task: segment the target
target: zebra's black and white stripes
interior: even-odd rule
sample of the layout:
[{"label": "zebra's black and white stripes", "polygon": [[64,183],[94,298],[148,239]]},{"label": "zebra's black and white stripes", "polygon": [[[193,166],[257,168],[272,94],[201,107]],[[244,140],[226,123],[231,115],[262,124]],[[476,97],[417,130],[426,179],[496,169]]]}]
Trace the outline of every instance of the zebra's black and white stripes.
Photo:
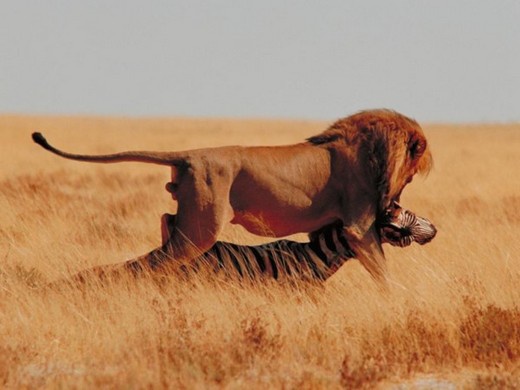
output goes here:
[{"label": "zebra's black and white stripes", "polygon": [[276,279],[288,276],[306,279],[325,280],[338,270],[346,261],[354,256],[343,233],[342,223],[338,223],[328,226],[314,233],[310,242],[304,243],[288,240],[279,240],[271,243],[254,246],[240,245],[232,243],[219,241],[211,248],[189,264],[181,267],[185,272],[194,271],[199,271],[201,267],[209,265],[215,271],[221,271],[231,274],[237,274],[241,277],[255,278],[261,275],[266,275]]}]

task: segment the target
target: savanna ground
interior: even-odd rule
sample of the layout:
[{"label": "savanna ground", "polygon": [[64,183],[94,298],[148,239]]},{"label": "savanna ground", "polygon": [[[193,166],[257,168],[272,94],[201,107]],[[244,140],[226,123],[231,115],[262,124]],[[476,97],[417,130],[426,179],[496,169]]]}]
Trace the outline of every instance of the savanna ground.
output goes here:
[{"label": "savanna ground", "polygon": [[[73,152],[100,153],[130,149],[175,150],[232,144],[280,144],[296,142],[321,131],[327,123],[289,121],[153,119],[53,118],[0,116],[0,387],[19,388],[117,387],[122,388],[164,387],[181,388],[342,388],[519,388],[520,383],[520,125],[472,126],[423,125],[435,157],[435,168],[427,179],[417,179],[404,191],[402,205],[434,221],[440,233],[425,247],[386,248],[392,284],[387,296],[383,296],[357,261],[348,262],[325,286],[267,282],[245,283],[201,276],[188,282],[171,279],[165,283],[125,280],[105,287],[98,285],[43,292],[39,286],[93,265],[121,261],[146,252],[160,243],[159,219],[162,212],[175,212],[175,205],[163,187],[170,175],[166,167],[135,164],[97,165],[63,160],[44,151],[30,140],[30,132],[40,129],[53,144]],[[231,225],[221,238],[246,244],[265,241]]]}]

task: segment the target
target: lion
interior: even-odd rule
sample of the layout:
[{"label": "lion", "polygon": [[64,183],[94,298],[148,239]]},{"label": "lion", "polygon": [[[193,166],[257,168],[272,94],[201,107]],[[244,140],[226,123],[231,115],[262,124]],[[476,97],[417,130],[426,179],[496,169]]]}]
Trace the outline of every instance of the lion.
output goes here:
[{"label": "lion", "polygon": [[178,204],[175,226],[165,244],[135,259],[142,267],[156,268],[173,258],[180,264],[185,264],[211,248],[216,242],[226,223],[239,224],[252,233],[264,236],[280,237],[298,233],[315,231],[338,220],[342,221],[348,242],[356,256],[373,278],[379,281],[386,281],[386,264],[380,236],[376,228],[376,217],[385,212],[393,202],[399,201],[402,191],[415,175],[428,173],[432,165],[432,158],[425,135],[416,121],[392,110],[379,109],[360,112],[337,121],[323,132],[300,143],[282,146],[231,146],[171,152],[129,151],[105,155],[87,155],[64,152],[50,145],[41,133],[32,133],[33,140],[47,150],[64,158],[86,162],[111,163],[131,161],[164,165],[171,168],[171,181],[166,186]]}]

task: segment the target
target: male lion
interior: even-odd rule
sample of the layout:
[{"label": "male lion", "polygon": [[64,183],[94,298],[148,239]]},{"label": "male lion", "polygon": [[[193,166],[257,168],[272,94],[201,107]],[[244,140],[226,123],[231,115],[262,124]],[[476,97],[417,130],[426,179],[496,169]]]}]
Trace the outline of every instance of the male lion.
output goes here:
[{"label": "male lion", "polygon": [[361,112],[337,121],[321,134],[310,138],[305,142],[286,146],[252,147],[233,146],[174,152],[130,151],[107,155],[81,155],[64,152],[51,146],[40,133],[32,133],[33,140],[44,148],[62,157],[75,160],[102,163],[133,161],[170,166],[172,171],[171,182],[166,186],[178,203],[176,227],[165,244],[136,259],[144,267],[157,268],[168,258],[173,258],[183,265],[212,247],[227,222],[243,225],[250,233],[279,237],[301,232],[312,232],[339,219],[343,224],[348,241],[356,256],[376,280],[384,280],[386,269],[380,238],[375,225],[376,217],[385,211],[394,201],[398,201],[403,189],[416,173],[427,173],[432,165],[432,159],[424,134],[416,121],[396,112],[388,110],[371,110]]}]

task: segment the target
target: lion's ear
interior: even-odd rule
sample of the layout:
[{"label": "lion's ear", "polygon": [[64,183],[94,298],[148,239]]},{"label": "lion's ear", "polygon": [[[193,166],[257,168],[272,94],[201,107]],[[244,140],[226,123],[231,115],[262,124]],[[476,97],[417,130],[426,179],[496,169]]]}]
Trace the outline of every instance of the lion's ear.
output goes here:
[{"label": "lion's ear", "polygon": [[326,132],[309,138],[307,138],[307,141],[315,145],[319,145],[332,142],[335,141],[341,137],[341,136],[342,135],[335,132]]}]

